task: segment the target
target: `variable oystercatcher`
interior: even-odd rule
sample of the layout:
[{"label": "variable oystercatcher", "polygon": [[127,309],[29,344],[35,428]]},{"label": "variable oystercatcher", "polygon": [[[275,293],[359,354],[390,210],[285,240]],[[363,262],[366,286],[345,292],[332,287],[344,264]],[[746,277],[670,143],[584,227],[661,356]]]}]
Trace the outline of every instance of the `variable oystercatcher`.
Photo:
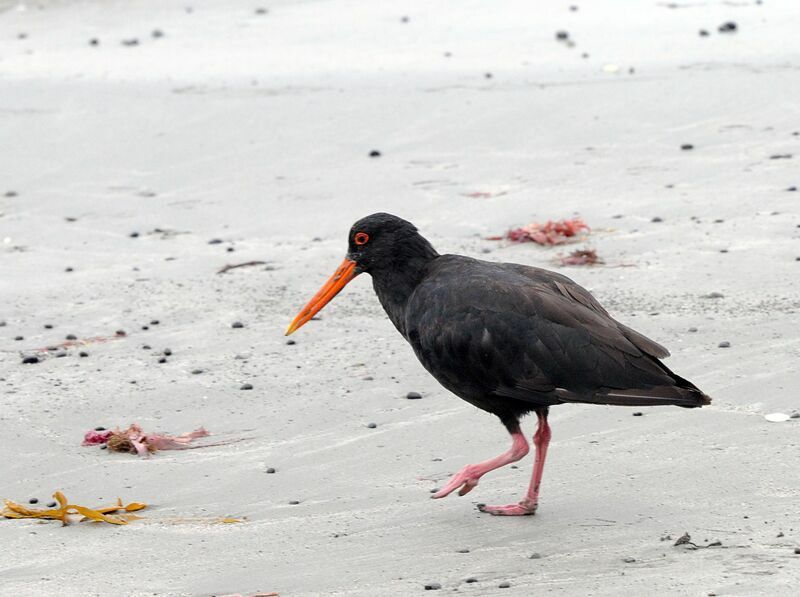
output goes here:
[{"label": "variable oystercatcher", "polygon": [[709,397],[691,383],[672,372],[659,359],[669,355],[664,347],[612,318],[588,291],[563,275],[543,269],[511,263],[494,263],[456,255],[440,255],[411,223],[390,214],[376,213],[357,221],[350,230],[348,255],[333,275],[293,320],[285,334],[289,335],[307,322],[357,275],[366,272],[372,276],[374,289],[391,322],[410,344],[423,366],[447,389],[473,405],[498,416],[512,436],[512,448],[491,460],[466,466],[432,497],[441,499],[457,489],[460,496],[470,492],[485,473],[522,459],[530,447],[520,427],[520,417],[534,411],[539,419],[533,442],[536,450],[533,476],[526,495],[519,503],[505,506],[478,506],[482,511],[497,515],[531,515],[537,510],[540,484],[551,432],[547,419],[549,406],[567,403],[584,403],[629,406],[673,405],[692,408],[711,403]]}]

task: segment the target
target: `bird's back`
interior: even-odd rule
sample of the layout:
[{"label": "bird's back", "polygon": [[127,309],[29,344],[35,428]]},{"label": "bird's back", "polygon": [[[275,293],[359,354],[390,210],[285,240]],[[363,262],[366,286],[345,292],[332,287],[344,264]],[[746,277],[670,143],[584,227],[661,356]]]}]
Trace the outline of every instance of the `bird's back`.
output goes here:
[{"label": "bird's back", "polygon": [[473,403],[490,397],[495,404],[525,402],[532,406],[574,402],[631,405],[673,404],[690,407],[707,403],[708,398],[690,383],[671,372],[658,359],[669,354],[663,347],[611,318],[590,293],[566,277],[546,270],[515,264],[492,263],[454,255],[444,255],[430,262],[425,276],[410,297],[406,309],[405,334],[423,365],[448,389]]}]

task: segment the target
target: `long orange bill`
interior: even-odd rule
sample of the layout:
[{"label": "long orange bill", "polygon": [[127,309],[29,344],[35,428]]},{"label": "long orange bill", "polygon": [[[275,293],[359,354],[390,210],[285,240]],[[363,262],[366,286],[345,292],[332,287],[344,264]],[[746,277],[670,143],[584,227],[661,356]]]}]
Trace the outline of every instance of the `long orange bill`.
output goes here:
[{"label": "long orange bill", "polygon": [[287,336],[291,334],[302,326],[307,322],[329,302],[354,278],[359,274],[355,271],[356,263],[346,258],[340,265],[335,272],[322,287],[297,315],[290,325],[285,334]]}]

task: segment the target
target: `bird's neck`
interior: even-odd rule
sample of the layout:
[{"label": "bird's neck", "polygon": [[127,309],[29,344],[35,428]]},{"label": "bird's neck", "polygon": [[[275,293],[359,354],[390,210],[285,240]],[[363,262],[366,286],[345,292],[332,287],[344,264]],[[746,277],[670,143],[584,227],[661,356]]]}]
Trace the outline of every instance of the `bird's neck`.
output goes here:
[{"label": "bird's neck", "polygon": [[390,267],[384,267],[371,271],[374,289],[384,309],[392,322],[401,334],[405,337],[406,333],[405,314],[408,301],[416,288],[427,274],[430,263],[440,256],[426,239],[420,237],[420,242],[405,246],[395,255]]}]

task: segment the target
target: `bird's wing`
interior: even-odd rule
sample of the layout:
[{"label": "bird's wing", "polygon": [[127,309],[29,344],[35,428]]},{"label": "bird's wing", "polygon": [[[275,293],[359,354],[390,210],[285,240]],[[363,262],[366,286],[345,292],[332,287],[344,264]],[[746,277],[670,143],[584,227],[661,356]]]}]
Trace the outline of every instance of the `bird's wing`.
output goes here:
[{"label": "bird's wing", "polygon": [[474,262],[441,273],[422,284],[415,294],[409,310],[409,338],[423,364],[448,388],[478,389],[491,395],[539,403],[590,402],[617,404],[673,404],[684,401],[684,390],[674,387],[685,381],[671,373],[655,356],[666,352],[663,348],[617,323],[585,290],[567,278],[541,270],[522,272],[505,265]]}]

